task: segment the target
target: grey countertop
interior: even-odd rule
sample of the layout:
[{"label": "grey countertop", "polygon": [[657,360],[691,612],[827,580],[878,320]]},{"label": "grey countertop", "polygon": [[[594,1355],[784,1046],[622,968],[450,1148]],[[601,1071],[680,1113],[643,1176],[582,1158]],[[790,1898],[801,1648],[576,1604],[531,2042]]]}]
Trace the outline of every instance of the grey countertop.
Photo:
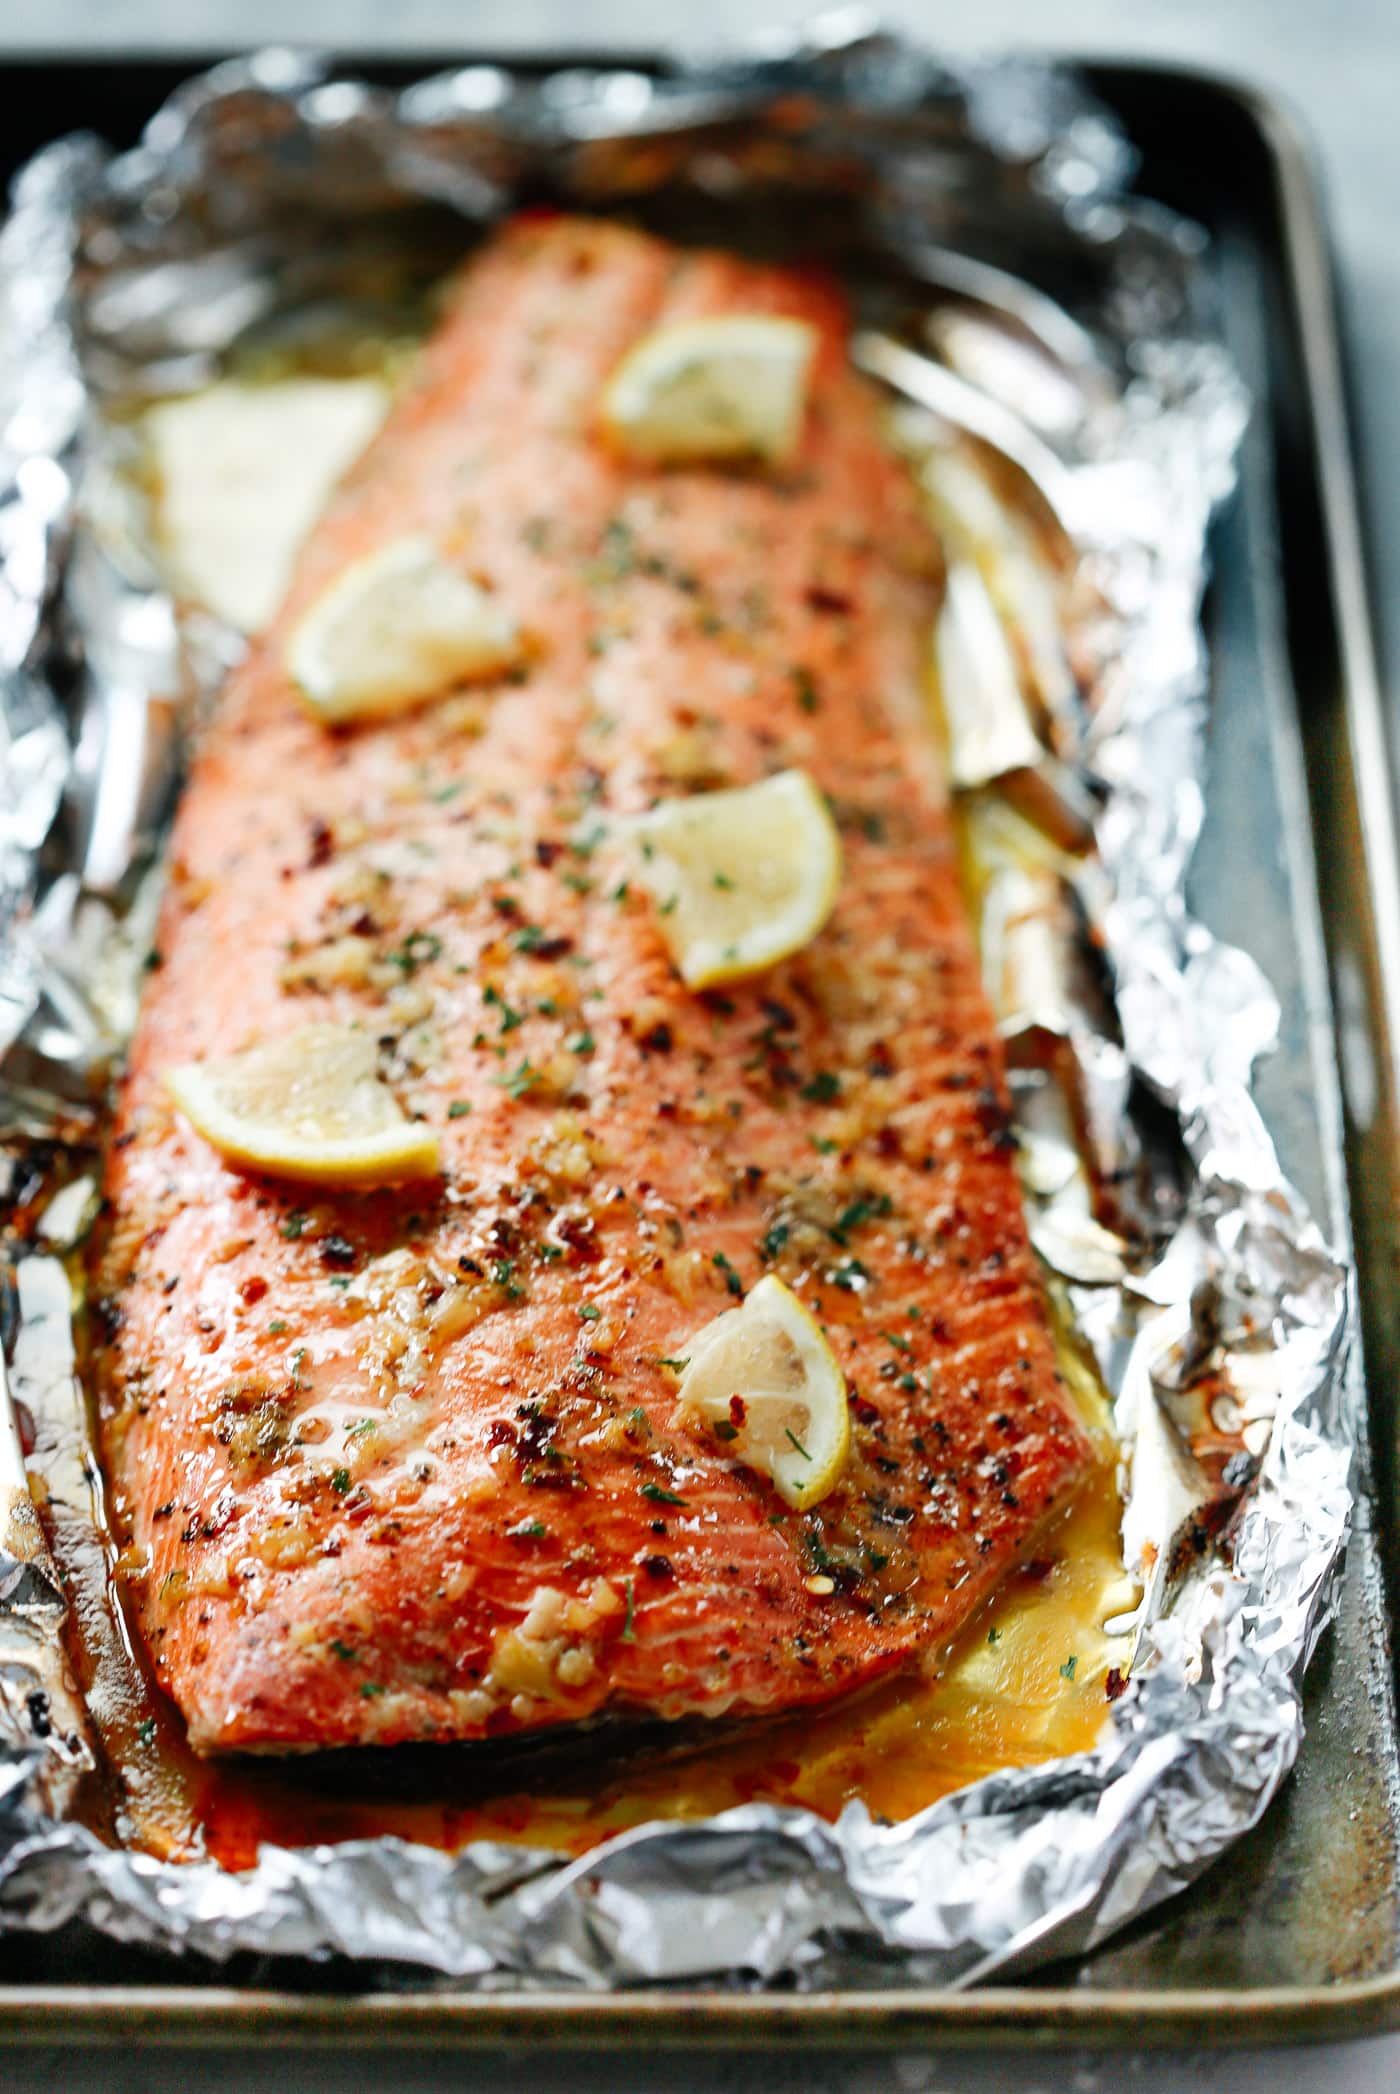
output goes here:
[{"label": "grey countertop", "polygon": [[[1391,719],[1400,726],[1400,594],[1392,587],[1393,547],[1400,539],[1400,245],[1393,232],[1400,189],[1400,0],[985,0],[960,8],[930,0],[882,0],[881,18],[958,51],[1022,47],[1106,57],[1146,57],[1220,71],[1273,91],[1302,116],[1318,148],[1336,241],[1344,318],[1353,369],[1356,432]],[[798,2094],[1001,2094],[1163,2094],[1181,2089],[1237,2094],[1393,2094],[1400,2082],[1400,2037],[1319,2052],[1095,2060],[1063,2054],[821,2059],[659,2057],[650,2062],[415,2055],[402,2060],[139,2052],[82,2054],[43,2050],[0,2058],[0,2082],[9,2094],[35,2094],[59,2085],[78,2094],[174,2094],[175,2089],[233,2094],[276,2086],[307,2094],[390,2085],[404,2094],[462,2085],[487,2090],[667,2088],[677,2094]],[[708,0],[701,10],[666,0],[455,0],[215,0],[0,0],[0,51],[82,49],[196,50],[289,39],[380,50],[468,48],[498,52],[571,42],[641,52],[701,28],[707,41],[736,37],[760,22],[798,12],[780,0]]]}]

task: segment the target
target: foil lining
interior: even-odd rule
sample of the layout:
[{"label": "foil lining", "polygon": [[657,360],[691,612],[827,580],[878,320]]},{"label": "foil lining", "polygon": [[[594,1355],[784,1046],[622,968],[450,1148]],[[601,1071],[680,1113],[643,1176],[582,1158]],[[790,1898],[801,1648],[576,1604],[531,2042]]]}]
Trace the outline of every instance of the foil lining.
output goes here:
[{"label": "foil lining", "polygon": [[[1300,1747],[1299,1679],[1324,1621],[1350,1515],[1346,1275],[1286,1182],[1247,1086],[1278,1016],[1258,968],[1187,917],[1182,885],[1202,812],[1203,649],[1197,620],[1210,512],[1229,491],[1246,402],[1206,317],[1201,237],[1128,193],[1132,151],[1070,74],[1023,62],[955,70],[844,15],[731,60],[671,72],[463,70],[390,94],[275,49],[189,82],[120,158],[84,138],[51,147],[21,175],[0,245],[0,1072],[17,1194],[30,1140],[81,1145],[132,1014],[153,850],[178,764],[181,721],[239,650],[237,636],[171,602],[139,528],[113,527],[94,495],[117,408],[209,381],[229,347],[308,304],[403,288],[509,206],[542,197],[643,213],[678,200],[712,238],[828,212],[835,261],[860,266],[859,361],[882,385],[948,545],[953,579],[934,651],[957,782],[986,833],[1018,839],[984,896],[983,946],[1011,1063],[1033,1236],[1113,1397],[1126,1477],[1125,1563],[1141,1583],[1131,1675],[1091,1753],[982,1780],[899,1825],[752,1804],[701,1824],[641,1826],[580,1860],[484,1843],[452,1856],[390,1840],[262,1854],[244,1875],[122,1851],[64,1815],[92,1748],[57,1652],[62,1597],[46,1565],[14,1418],[0,1428],[0,1931],[84,1923],[118,1940],[225,1959],[239,1951],[427,1969],[463,1987],[971,1982],[1083,1951],[1189,1882],[1263,1813]],[[90,1182],[52,1203],[4,1298],[12,1380],[71,1373],[55,1257],[92,1216]],[[1237,1451],[1220,1478],[1202,1460],[1201,1418]]]}]

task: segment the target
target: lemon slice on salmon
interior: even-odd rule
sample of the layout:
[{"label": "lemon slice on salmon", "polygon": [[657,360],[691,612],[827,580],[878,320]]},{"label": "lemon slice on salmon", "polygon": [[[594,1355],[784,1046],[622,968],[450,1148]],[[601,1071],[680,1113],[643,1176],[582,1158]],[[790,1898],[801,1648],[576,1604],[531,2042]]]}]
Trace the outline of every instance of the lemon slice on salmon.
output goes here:
[{"label": "lemon slice on salmon", "polygon": [[608,383],[602,399],[602,424],[614,442],[633,456],[660,464],[756,457],[778,463],[790,458],[797,447],[804,418],[809,371],[817,342],[815,329],[803,322],[770,314],[716,316],[662,327],[643,337],[626,355]]},{"label": "lemon slice on salmon", "polygon": [[313,715],[330,724],[400,712],[464,681],[496,675],[521,659],[521,638],[514,619],[494,597],[447,563],[428,538],[414,535],[397,539],[348,567],[315,602],[292,633],[285,652],[285,666]]},{"label": "lemon slice on salmon", "polygon": [[661,930],[683,981],[695,988],[733,982],[763,970],[804,947],[822,928],[834,907],[842,871],[841,841],[826,801],[807,772],[793,768],[754,785],[668,801],[627,825],[636,856],[638,879],[656,902]]},{"label": "lemon slice on salmon", "polygon": [[377,1185],[432,1176],[438,1170],[438,1143],[432,1131],[408,1119],[377,1072],[377,1046],[372,1036],[346,1027],[320,1023],[227,1058],[183,1065],[166,1073],[165,1085],[196,1130],[228,1159],[281,1178],[332,1185]]},{"label": "lemon slice on salmon", "polygon": [[783,1500],[798,1511],[811,1508],[835,1486],[849,1456],[850,1434],[846,1381],[820,1326],[783,1282],[770,1274],[757,1283],[739,1307],[722,1313],[692,1339],[678,1394],[680,1414],[707,1423],[736,1458],[770,1478]]}]

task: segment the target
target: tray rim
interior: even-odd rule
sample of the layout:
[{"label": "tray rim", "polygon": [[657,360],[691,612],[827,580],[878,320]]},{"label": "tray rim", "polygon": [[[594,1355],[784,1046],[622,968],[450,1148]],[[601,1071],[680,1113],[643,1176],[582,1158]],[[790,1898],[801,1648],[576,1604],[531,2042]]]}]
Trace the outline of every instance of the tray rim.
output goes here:
[{"label": "tray rim", "polygon": [[213,2049],[233,2043],[332,2049],[356,2042],[378,2049],[425,2047],[488,2051],[519,2040],[549,2052],[779,2048],[828,2052],[940,2048],[1111,2048],[1130,2042],[1134,2051],[1180,2048],[1186,2039],[1220,2049],[1322,2044],[1400,2031],[1400,1973],[1317,1988],[1278,1986],[1249,1990],[1084,1990],[1000,1986],[964,1991],[928,1988],[718,1995],[696,1988],[564,1995],[546,1990],[492,1993],[394,1992],[316,1995],[229,1986],[0,1987],[0,2046],[68,2043],[96,2049],[115,2043]]},{"label": "tray rim", "polygon": [[[794,2051],[896,2049],[937,2041],[939,2048],[1091,2046],[1162,2050],[1192,2039],[1224,2050],[1271,2044],[1321,2044],[1400,2031],[1400,1956],[1393,1971],[1325,1985],[1077,1989],[1045,1985],[724,1993],[696,1987],[574,1994],[542,1989],[480,1993],[427,1990],[314,1993],[223,1984],[0,1984],[0,2049],[62,2042],[95,2048],[119,2042],[212,2049],[231,2042],[331,2048],[358,2041],[383,2050],[427,2045],[475,2051],[522,2039],[547,2050],[724,2049],[771,2045]],[[1318,152],[1303,119],[1286,101],[1227,70],[1109,50],[1046,53],[1070,69],[1190,82],[1233,104],[1250,121],[1267,150],[1277,190],[1290,312],[1297,331],[1309,411],[1308,444],[1326,530],[1328,587],[1334,599],[1344,715],[1369,902],[1400,893],[1400,838],[1367,572],[1332,253]],[[117,48],[96,42],[86,47],[0,51],[0,74],[104,65],[192,74],[232,55],[226,45]],[[1373,961],[1373,1030],[1390,1096],[1400,1099],[1400,909],[1371,907],[1367,926]],[[657,65],[658,53],[624,49],[491,53],[391,50],[369,46],[328,52],[344,64],[435,70],[452,63]]]}]

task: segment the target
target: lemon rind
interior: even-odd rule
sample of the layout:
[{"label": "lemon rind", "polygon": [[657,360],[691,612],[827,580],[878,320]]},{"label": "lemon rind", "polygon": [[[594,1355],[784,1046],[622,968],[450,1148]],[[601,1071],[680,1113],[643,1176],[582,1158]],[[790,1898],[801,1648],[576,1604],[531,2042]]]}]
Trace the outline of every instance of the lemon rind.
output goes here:
[{"label": "lemon rind", "polygon": [[[768,1274],[750,1290],[738,1310],[722,1312],[715,1325],[731,1314],[741,1315],[751,1310],[772,1315],[783,1331],[797,1343],[804,1365],[813,1361],[819,1371],[820,1382],[830,1393],[830,1443],[811,1475],[801,1478],[788,1466],[795,1457],[778,1455],[772,1464],[735,1457],[755,1473],[766,1477],[787,1505],[797,1511],[809,1511],[836,1487],[849,1459],[851,1439],[847,1382],[823,1329],[801,1301],[776,1275]],[[687,1386],[708,1351],[701,1334],[691,1341],[693,1354],[679,1391],[678,1411],[713,1423],[713,1415]],[[809,1371],[806,1384],[813,1387],[813,1378]]]},{"label": "lemon rind", "polygon": [[[839,894],[844,869],[840,835],[823,794],[805,770],[791,769],[747,787],[729,789],[725,795],[771,792],[776,786],[800,795],[808,822],[807,836],[822,854],[795,903],[781,916],[765,919],[738,939],[724,942],[710,936],[679,945],[664,917],[658,927],[684,985],[696,989],[733,984],[759,975],[805,948],[826,926]],[[679,810],[703,808],[706,800],[720,795],[704,795],[669,803],[633,819],[627,830],[637,850],[637,877],[656,904],[665,906],[669,887],[654,859],[647,861],[640,846],[653,837],[662,860],[677,868],[678,861],[666,852],[665,831]]]},{"label": "lemon rind", "polygon": [[[289,635],[283,651],[283,665],[307,712],[322,725],[335,726],[392,718],[417,709],[459,684],[490,680],[517,665],[524,655],[523,636],[510,611],[443,560],[429,538],[409,533],[352,562],[310,604]],[[333,666],[337,616],[356,609],[356,598],[402,566],[406,572],[414,560],[434,559],[473,595],[480,631],[474,645],[462,638],[456,659],[440,669],[380,690],[347,678]]]},{"label": "lemon rind", "polygon": [[439,1145],[436,1133],[411,1121],[362,1136],[344,1136],[313,1142],[270,1129],[262,1139],[256,1134],[260,1122],[243,1120],[218,1103],[199,1064],[191,1064],[166,1072],[164,1084],[195,1131],[227,1160],[288,1181],[336,1186],[369,1186],[419,1180],[439,1173]]},{"label": "lemon rind", "polygon": [[[810,374],[818,340],[816,329],[794,316],[756,313],[708,316],[655,328],[631,347],[611,376],[602,396],[600,419],[609,440],[632,457],[651,464],[698,464],[755,458],[774,466],[789,462],[799,446],[806,414]],[[721,354],[731,358],[759,331],[770,343],[781,340],[788,366],[789,398],[770,431],[745,423],[731,442],[715,437],[691,441],[657,426],[655,374],[665,372],[668,357],[682,365],[696,361],[707,343],[717,344]]]}]

